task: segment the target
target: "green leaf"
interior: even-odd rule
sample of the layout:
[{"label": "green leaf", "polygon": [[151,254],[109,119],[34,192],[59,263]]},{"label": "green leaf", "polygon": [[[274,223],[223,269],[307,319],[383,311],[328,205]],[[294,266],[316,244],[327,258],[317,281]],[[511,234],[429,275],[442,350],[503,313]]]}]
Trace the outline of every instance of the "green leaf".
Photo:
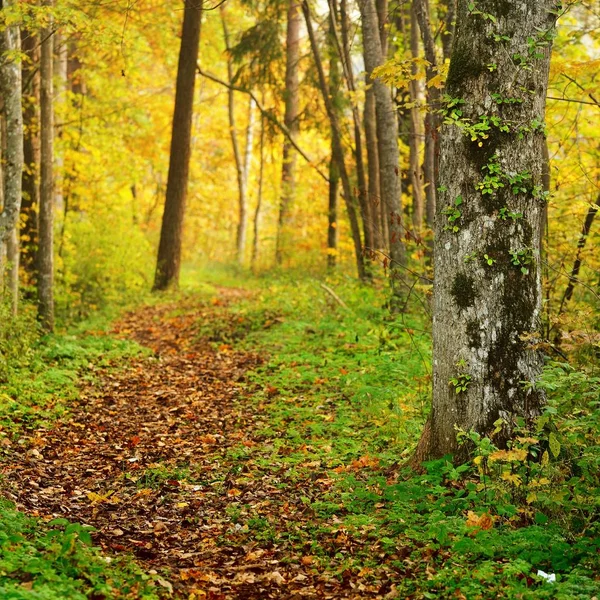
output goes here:
[{"label": "green leaf", "polygon": [[550,433],[549,438],[549,445],[551,452],[556,459],[560,455],[561,445],[556,436],[554,433]]}]

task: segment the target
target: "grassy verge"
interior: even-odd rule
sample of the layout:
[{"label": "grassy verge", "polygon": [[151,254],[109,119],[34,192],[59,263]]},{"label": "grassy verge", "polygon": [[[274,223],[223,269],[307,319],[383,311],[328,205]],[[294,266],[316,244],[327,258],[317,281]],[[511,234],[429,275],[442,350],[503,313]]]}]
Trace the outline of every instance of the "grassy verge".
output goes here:
[{"label": "grassy verge", "polygon": [[[243,465],[253,461],[266,467],[275,461],[286,464],[288,481],[302,480],[307,469],[324,469],[331,484],[321,496],[304,500],[313,517],[310,530],[291,527],[284,531],[258,520],[242,507],[232,508],[232,517],[261,544],[309,546],[317,562],[341,581],[350,572],[380,575],[382,564],[393,581],[390,598],[532,598],[591,599],[600,592],[600,480],[599,415],[600,379],[559,364],[549,364],[542,384],[549,392],[549,404],[535,431],[522,431],[520,438],[508,452],[496,449],[492,440],[464,433],[475,441],[476,455],[471,463],[457,467],[447,460],[431,462],[420,475],[402,466],[418,439],[429,404],[430,350],[428,318],[419,308],[401,318],[392,319],[385,310],[385,291],[358,285],[344,278],[325,282],[295,280],[263,282],[263,290],[223,314],[224,323],[206,324],[203,333],[219,345],[233,344],[271,357],[252,377],[251,392],[266,416],[263,435],[274,442],[270,456],[260,449],[233,448],[231,458]],[[546,580],[539,570],[556,576],[554,584]]]}]

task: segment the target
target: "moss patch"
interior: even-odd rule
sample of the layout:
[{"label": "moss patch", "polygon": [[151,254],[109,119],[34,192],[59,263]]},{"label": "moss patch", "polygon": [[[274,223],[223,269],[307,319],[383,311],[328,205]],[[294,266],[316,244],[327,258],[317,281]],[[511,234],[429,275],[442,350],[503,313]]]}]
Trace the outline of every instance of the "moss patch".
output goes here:
[{"label": "moss patch", "polygon": [[473,278],[463,273],[458,273],[452,284],[451,293],[454,301],[461,311],[473,305],[477,295],[477,291],[476,291]]}]

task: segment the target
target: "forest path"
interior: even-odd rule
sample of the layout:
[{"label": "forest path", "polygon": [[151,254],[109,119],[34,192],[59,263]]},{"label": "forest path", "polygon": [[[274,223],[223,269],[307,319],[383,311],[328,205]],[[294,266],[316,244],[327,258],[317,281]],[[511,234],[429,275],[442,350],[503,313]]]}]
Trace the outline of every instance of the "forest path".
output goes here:
[{"label": "forest path", "polygon": [[[94,541],[108,554],[132,552],[145,569],[158,572],[166,592],[172,585],[175,596],[191,599],[266,598],[351,598],[384,597],[387,584],[350,572],[342,582],[316,566],[309,542],[316,515],[306,505],[327,490],[332,482],[318,461],[300,477],[289,469],[281,452],[275,451],[271,441],[280,434],[267,430],[264,409],[249,397],[249,386],[243,385],[245,372],[262,362],[258,356],[236,351],[225,345],[216,348],[198,335],[201,326],[223,316],[223,306],[245,292],[225,289],[213,301],[190,299],[174,304],[143,308],[124,317],[115,328],[115,334],[133,339],[152,350],[155,355],[135,359],[117,369],[103,371],[95,384],[86,386],[64,422],[36,437],[34,449],[15,451],[13,467],[7,471],[4,482],[21,508],[46,518],[63,517],[95,527]],[[334,553],[345,542],[342,534],[329,540]],[[241,510],[254,516],[239,522]],[[252,448],[252,460],[248,460],[247,450]]]}]

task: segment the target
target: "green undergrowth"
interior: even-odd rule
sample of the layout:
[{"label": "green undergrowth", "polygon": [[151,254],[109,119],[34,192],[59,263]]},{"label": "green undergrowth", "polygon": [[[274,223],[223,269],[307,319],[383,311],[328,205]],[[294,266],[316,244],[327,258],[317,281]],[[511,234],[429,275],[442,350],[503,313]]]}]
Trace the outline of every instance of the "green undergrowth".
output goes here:
[{"label": "green undergrowth", "polygon": [[[232,344],[269,358],[251,374],[247,390],[265,416],[261,433],[269,449],[233,447],[228,458],[246,466],[250,460],[264,470],[286,468],[286,485],[300,484],[313,471],[332,483],[320,496],[302,498],[313,517],[309,526],[282,528],[234,504],[228,509],[230,518],[257,542],[265,546],[293,544],[314,555],[323,568],[343,580],[346,574],[376,572],[384,565],[394,583],[392,598],[529,598],[592,599],[600,593],[600,547],[600,379],[591,372],[577,372],[566,364],[548,363],[541,385],[548,392],[549,404],[534,430],[519,430],[519,438],[509,450],[499,450],[490,439],[463,432],[475,448],[473,461],[457,467],[448,458],[425,464],[420,474],[407,466],[423,426],[430,401],[430,322],[422,302],[413,302],[407,314],[393,317],[386,309],[386,286],[363,286],[343,277],[323,282],[298,278],[263,281],[260,291],[222,312],[223,319],[203,326],[201,333],[217,345]],[[538,571],[554,575],[557,581],[548,583]]]},{"label": "green undergrowth", "polygon": [[61,518],[45,523],[16,511],[8,502],[0,501],[0,597],[4,600],[83,600],[91,598],[99,599],[154,599],[159,597],[152,579],[146,575],[130,560],[103,557],[91,544],[90,528]]}]

